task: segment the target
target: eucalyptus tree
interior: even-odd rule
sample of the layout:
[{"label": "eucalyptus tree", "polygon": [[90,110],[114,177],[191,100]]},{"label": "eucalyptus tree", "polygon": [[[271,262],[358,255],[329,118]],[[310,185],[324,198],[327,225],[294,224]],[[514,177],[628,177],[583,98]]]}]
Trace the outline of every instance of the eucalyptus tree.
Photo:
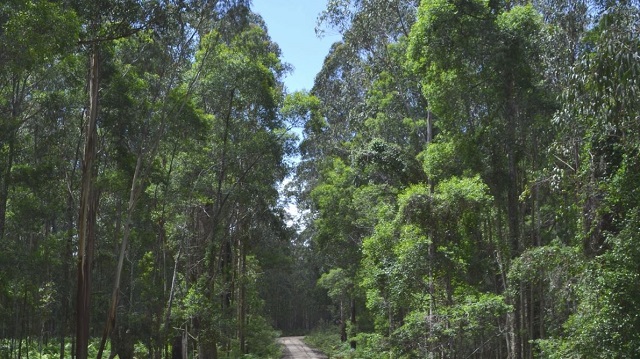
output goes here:
[{"label": "eucalyptus tree", "polygon": [[[470,163],[472,170],[482,175],[495,199],[500,223],[504,220],[506,227],[495,229],[504,245],[502,256],[502,275],[505,279],[511,258],[515,258],[529,245],[540,245],[540,234],[525,227],[525,213],[530,211],[520,203],[520,196],[533,180],[527,173],[541,169],[544,164],[543,159],[538,159],[536,153],[549,145],[540,141],[538,129],[546,130],[552,109],[546,93],[540,85],[544,71],[540,66],[540,43],[542,24],[540,16],[531,6],[504,6],[497,3],[432,1],[422,3],[418,23],[413,29],[409,55],[414,61],[416,68],[423,76],[423,88],[430,107],[438,119],[437,127],[448,137],[477,154],[478,163]],[[510,339],[508,344],[513,356],[528,355],[530,348],[525,337],[536,334],[524,330],[534,319],[527,316],[529,294],[524,294],[516,301],[513,297],[516,311],[509,316]],[[504,290],[509,289],[510,283],[504,282]],[[533,237],[524,236],[532,231]]]},{"label": "eucalyptus tree", "polygon": [[[77,157],[73,146],[66,147],[60,139],[72,144],[76,143],[73,130],[81,110],[74,88],[79,73],[75,56],[71,53],[78,39],[80,24],[76,14],[61,3],[12,1],[0,4],[0,45],[3,49],[0,62],[0,253],[3,258],[2,301],[6,304],[3,325],[10,340],[9,355],[23,355],[23,338],[29,345],[35,337],[42,339],[49,333],[62,336],[66,334],[67,319],[61,320],[59,325],[51,325],[53,318],[61,313],[69,317],[66,294],[69,284],[67,256],[71,255],[71,228],[74,214],[69,214],[69,199],[74,180],[72,165]],[[46,328],[39,337],[34,327]],[[52,261],[46,260],[50,252]]]},{"label": "eucalyptus tree", "polygon": [[[163,218],[155,218],[149,213],[137,211],[138,203],[142,201],[152,208],[158,200],[158,193],[151,192],[167,182],[166,165],[178,151],[184,151],[184,142],[197,137],[196,131],[204,127],[202,119],[194,113],[182,83],[182,78],[187,70],[185,58],[190,53],[188,41],[182,38],[154,38],[152,31],[141,31],[134,35],[114,41],[109,60],[103,65],[102,132],[104,151],[110,155],[104,157],[99,186],[108,205],[103,206],[103,218],[116,224],[113,233],[113,238],[121,238],[119,252],[113,253],[115,266],[104,262],[103,267],[114,269],[115,277],[99,356],[116,322],[116,308],[124,306],[118,304],[120,292],[133,291],[133,270],[126,271],[131,277],[131,285],[121,288],[124,261],[126,252],[130,261],[143,260],[143,255],[151,255],[157,260],[165,248],[155,246],[155,251],[139,253],[150,246],[149,237],[163,230],[154,226],[152,221],[162,222]],[[163,301],[154,301],[153,305],[158,319],[162,317]],[[129,338],[146,335],[129,328]],[[127,313],[139,303],[129,301]],[[154,328],[159,331],[162,323],[155,321]],[[140,243],[129,243],[132,236]],[[112,231],[104,227],[104,234]],[[160,275],[153,275],[156,280],[160,280]],[[129,322],[125,316],[122,324]],[[112,343],[118,342],[118,338],[113,338]],[[105,240],[102,248],[107,248]],[[117,333],[126,331],[121,328]],[[119,356],[130,356],[123,353]]]},{"label": "eucalyptus tree", "polygon": [[428,116],[417,78],[406,65],[405,52],[407,35],[416,17],[417,1],[337,1],[329,3],[319,18],[318,32],[338,31],[343,39],[333,45],[316,79],[311,95],[320,102],[309,120],[301,147],[303,152],[301,165],[302,201],[315,219],[310,225],[316,252],[327,260],[324,264],[326,275],[339,269],[350,278],[353,288],[346,292],[351,296],[351,315],[341,315],[343,323],[348,316],[356,333],[356,302],[364,302],[364,297],[357,284],[361,242],[370,234],[377,222],[376,204],[395,201],[396,192],[418,178],[413,178],[419,165],[415,158],[431,135],[427,122]]},{"label": "eucalyptus tree", "polygon": [[240,6],[227,14],[201,40],[191,75],[195,86],[196,104],[206,117],[210,127],[206,147],[185,164],[183,173],[193,181],[190,215],[196,221],[188,227],[193,234],[194,248],[186,254],[188,263],[195,263],[185,279],[188,292],[183,302],[195,332],[200,333],[199,352],[205,357],[218,357],[218,350],[243,354],[251,350],[260,350],[247,344],[250,339],[248,333],[249,317],[259,318],[259,308],[250,303],[250,294],[255,288],[255,277],[250,276],[250,268],[259,264],[250,256],[261,241],[282,235],[283,217],[278,214],[277,203],[278,198],[277,183],[283,180],[288,171],[284,158],[294,148],[278,110],[283,100],[283,86],[280,79],[287,69],[279,60],[279,48],[269,39],[263,22],[247,8]]},{"label": "eucalyptus tree", "polygon": [[630,356],[638,342],[636,330],[639,324],[632,313],[637,310],[636,289],[628,285],[638,276],[637,259],[637,209],[639,204],[637,194],[637,148],[638,84],[636,79],[638,71],[637,51],[640,39],[639,8],[637,2],[610,2],[597,7],[596,21],[583,40],[584,49],[570,69],[570,85],[563,93],[563,108],[554,117],[560,133],[554,147],[557,160],[555,164],[559,187],[575,192],[579,214],[576,233],[571,242],[583,257],[583,270],[567,280],[579,283],[574,295],[577,306],[561,330],[550,340],[543,343],[543,354],[548,357],[580,356],[589,358]]},{"label": "eucalyptus tree", "polygon": [[102,1],[102,2],[79,3],[76,10],[83,21],[83,31],[80,35],[80,44],[87,47],[89,73],[87,80],[88,98],[84,131],[84,146],[82,164],[81,184],[79,198],[78,239],[78,265],[76,307],[76,336],[77,344],[76,357],[85,359],[88,355],[91,303],[91,271],[96,239],[96,223],[99,204],[99,192],[95,185],[97,177],[99,161],[98,154],[98,132],[99,102],[101,79],[100,67],[103,63],[100,54],[101,47],[116,39],[129,36],[140,30],[150,18],[149,10],[137,3],[120,4],[113,2]]},{"label": "eucalyptus tree", "polygon": [[[125,217],[111,301],[99,355],[115,321],[123,262],[127,249],[137,202],[144,193],[162,142],[173,127],[170,123],[180,120],[187,100],[175,97],[176,89],[180,86],[192,55],[198,33],[218,18],[218,14],[234,8],[236,4],[214,1],[194,3],[117,3],[113,2],[93,3],[78,8],[78,12],[87,22],[86,31],[81,37],[80,44],[87,46],[90,59],[90,92],[87,114],[80,208],[79,228],[78,327],[78,356],[84,356],[88,324],[91,257],[95,239],[95,212],[98,206],[98,194],[105,189],[95,187],[99,164],[103,166],[107,175],[112,164],[131,178]],[[99,132],[113,142],[113,148],[106,140],[104,149],[113,150],[115,156],[99,156],[96,145]],[[98,88],[105,88],[105,98],[101,99]],[[121,120],[128,115],[135,120],[127,123]],[[122,73],[114,67],[119,65],[123,67]],[[191,85],[187,85],[187,95],[191,90]],[[120,215],[115,212],[116,224]]]},{"label": "eucalyptus tree", "polygon": [[420,92],[417,78],[405,65],[404,51],[407,37],[416,17],[417,1],[346,1],[329,2],[327,9],[320,15],[318,32],[337,30],[342,36],[342,40],[334,45],[325,60],[324,66],[317,76],[312,93],[323,101],[323,108],[333,142],[351,141],[355,135],[369,137],[395,136],[394,141],[406,141],[406,134],[402,132],[404,119],[426,120],[427,116],[424,100]]}]

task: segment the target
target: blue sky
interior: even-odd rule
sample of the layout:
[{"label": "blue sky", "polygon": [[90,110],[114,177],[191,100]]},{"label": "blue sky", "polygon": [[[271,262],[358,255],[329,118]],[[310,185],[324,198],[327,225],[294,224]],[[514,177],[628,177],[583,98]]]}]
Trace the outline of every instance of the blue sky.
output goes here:
[{"label": "blue sky", "polygon": [[[331,45],[341,39],[339,34],[329,34],[319,39],[315,33],[316,22],[318,16],[326,7],[327,0],[252,0],[252,7],[253,11],[260,14],[266,22],[271,39],[279,45],[282,51],[283,61],[288,63],[294,67],[293,71],[284,80],[288,92],[300,90],[308,90],[312,88],[315,76],[320,70]],[[281,200],[291,218],[288,222],[289,227],[297,223],[302,229],[305,225],[301,221],[301,214],[293,198],[284,195],[284,188],[292,179],[288,178],[280,185]],[[302,136],[300,127],[292,129],[298,136]],[[293,163],[299,162],[299,156],[289,159]]]},{"label": "blue sky", "polygon": [[269,34],[274,42],[278,43],[282,51],[283,60],[294,67],[293,72],[284,79],[288,92],[305,89],[310,90],[313,85],[314,78],[321,68],[325,57],[332,43],[341,39],[339,35],[326,35],[320,39],[315,34],[316,20],[320,12],[326,8],[327,0],[253,0],[253,11],[260,14],[266,22]]}]

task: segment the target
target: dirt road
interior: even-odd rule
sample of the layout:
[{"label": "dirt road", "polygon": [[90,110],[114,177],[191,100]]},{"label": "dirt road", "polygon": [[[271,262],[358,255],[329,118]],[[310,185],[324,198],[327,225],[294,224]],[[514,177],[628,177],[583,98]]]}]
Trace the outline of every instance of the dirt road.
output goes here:
[{"label": "dirt road", "polygon": [[283,351],[284,354],[283,359],[325,359],[328,357],[317,351],[309,347],[302,341],[303,337],[283,337],[278,339],[278,342],[282,344],[285,348]]}]

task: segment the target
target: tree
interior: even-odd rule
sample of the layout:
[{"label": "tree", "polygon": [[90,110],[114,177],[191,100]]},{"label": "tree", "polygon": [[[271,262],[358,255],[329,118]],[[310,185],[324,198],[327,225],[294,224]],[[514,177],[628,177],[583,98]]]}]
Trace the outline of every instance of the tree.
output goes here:
[{"label": "tree", "polygon": [[[186,174],[195,175],[196,195],[194,208],[197,227],[193,228],[201,252],[190,254],[190,261],[201,262],[189,280],[190,292],[202,307],[193,309],[190,316],[195,323],[195,330],[203,335],[199,347],[204,356],[217,357],[218,347],[227,352],[247,354],[247,324],[252,309],[249,305],[250,284],[248,271],[251,252],[260,241],[273,236],[281,236],[282,216],[276,212],[277,191],[276,184],[283,180],[288,170],[283,158],[292,150],[291,136],[286,133],[278,109],[283,98],[280,78],[286,69],[279,61],[279,49],[269,39],[259,18],[249,12],[246,8],[240,7],[229,13],[214,30],[202,38],[201,49],[197,54],[193,73],[198,105],[209,117],[211,124],[208,147],[186,169]],[[217,317],[210,317],[210,310],[219,313]]]},{"label": "tree", "polygon": [[562,181],[576,192],[582,216],[574,244],[588,257],[585,271],[578,275],[577,308],[564,326],[564,331],[545,344],[543,353],[549,357],[576,355],[592,358],[630,355],[638,340],[633,333],[638,324],[631,314],[636,310],[635,289],[628,286],[638,274],[635,250],[637,219],[635,214],[638,206],[637,189],[637,121],[631,120],[638,114],[637,83],[630,79],[639,71],[635,53],[639,40],[638,7],[631,4],[613,4],[601,13],[596,25],[585,38],[589,45],[571,70],[571,86],[563,93],[564,107],[556,116],[561,132],[555,148],[559,150],[557,167],[563,171]]},{"label": "tree", "polygon": [[[74,55],[69,52],[75,45],[80,29],[79,20],[74,12],[61,4],[42,1],[6,2],[0,6],[0,43],[3,49],[0,59],[0,242],[8,276],[7,291],[2,302],[13,303],[11,313],[6,313],[8,318],[16,318],[10,328],[12,353],[16,348],[14,339],[18,339],[17,352],[22,353],[23,339],[31,343],[31,327],[40,326],[63,337],[66,333],[67,319],[61,320],[59,327],[45,324],[58,311],[68,315],[68,259],[71,255],[71,228],[75,220],[68,217],[71,206],[71,193],[60,189],[71,188],[75,180],[73,165],[76,158],[73,145],[66,147],[61,143],[73,144],[77,139],[68,131],[74,127],[77,116],[67,114],[79,109],[75,91],[62,91],[65,86],[76,83],[73,77],[78,75]],[[44,250],[52,252],[52,259],[48,264],[40,254]],[[48,275],[43,275],[35,268],[46,268]],[[41,297],[38,288],[47,288],[46,293]]]},{"label": "tree", "polygon": [[[314,252],[323,257],[324,272],[341,269],[355,285],[351,294],[354,323],[356,304],[365,302],[357,284],[362,240],[371,233],[377,222],[377,203],[393,202],[398,189],[418,180],[420,167],[414,157],[431,138],[428,116],[416,77],[407,67],[403,51],[407,43],[405,39],[409,29],[415,20],[416,1],[385,2],[377,1],[339,1],[330,3],[319,19],[318,29],[337,29],[344,39],[334,44],[315,82],[311,95],[319,101],[307,120],[305,135],[301,147],[303,156],[299,168],[301,206],[308,208],[312,221],[309,232],[313,236]],[[360,308],[361,318],[367,318],[366,308]],[[362,319],[357,327],[366,329],[367,325]]]},{"label": "tree", "polygon": [[[444,135],[455,138],[455,142],[479,150],[478,162],[471,164],[472,168],[482,174],[506,223],[507,258],[516,258],[528,245],[541,243],[534,229],[533,244],[525,234],[530,230],[525,225],[525,214],[530,210],[519,203],[525,184],[533,182],[524,169],[540,170],[544,163],[535,154],[539,149],[548,146],[540,141],[535,130],[546,126],[542,121],[550,115],[548,103],[551,103],[539,85],[543,71],[539,66],[540,50],[539,46],[542,26],[540,17],[531,5],[513,6],[495,3],[434,1],[421,4],[419,19],[412,32],[409,53],[417,71],[423,75],[423,90],[431,108],[438,120],[437,125]],[[516,333],[534,334],[523,331],[533,319],[526,316],[526,303],[522,295],[509,322],[511,334],[509,346],[513,356],[529,356],[530,348]],[[502,268],[508,272],[508,259]],[[506,290],[510,283],[503,283]],[[539,204],[532,202],[534,209]]]}]

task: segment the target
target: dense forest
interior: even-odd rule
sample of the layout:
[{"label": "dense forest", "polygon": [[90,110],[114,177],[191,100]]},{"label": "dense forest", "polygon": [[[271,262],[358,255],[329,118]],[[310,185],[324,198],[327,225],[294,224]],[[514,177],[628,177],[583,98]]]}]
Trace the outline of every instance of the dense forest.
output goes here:
[{"label": "dense forest", "polygon": [[[334,358],[634,358],[640,350],[640,45],[640,2],[633,0],[332,0],[318,17],[317,32],[340,33],[310,91],[288,93],[282,80],[291,70],[249,0],[7,0],[0,2],[0,358],[280,358],[275,339],[279,334],[305,334],[316,328],[335,333]],[[295,216],[285,210],[292,199],[301,215]]]}]

